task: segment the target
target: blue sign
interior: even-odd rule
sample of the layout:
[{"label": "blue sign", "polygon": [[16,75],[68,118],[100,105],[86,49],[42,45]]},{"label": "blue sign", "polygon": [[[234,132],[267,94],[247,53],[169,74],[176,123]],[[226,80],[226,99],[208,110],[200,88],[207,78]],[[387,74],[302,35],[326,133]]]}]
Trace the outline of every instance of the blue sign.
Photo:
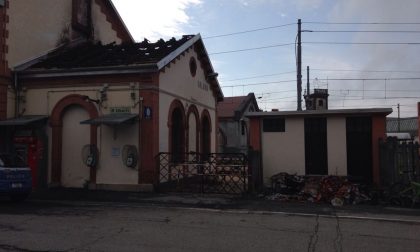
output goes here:
[{"label": "blue sign", "polygon": [[152,111],[151,107],[149,107],[145,106],[144,109],[144,119],[151,119],[152,117]]}]

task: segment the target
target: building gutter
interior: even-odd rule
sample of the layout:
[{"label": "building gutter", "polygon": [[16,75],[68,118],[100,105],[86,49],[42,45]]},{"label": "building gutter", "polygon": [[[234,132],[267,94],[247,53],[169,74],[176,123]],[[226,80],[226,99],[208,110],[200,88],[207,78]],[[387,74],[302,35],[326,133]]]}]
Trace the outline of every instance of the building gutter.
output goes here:
[{"label": "building gutter", "polygon": [[329,116],[356,115],[379,114],[387,115],[393,112],[392,108],[368,108],[364,109],[350,109],[328,110],[317,110],[295,111],[287,111],[265,112],[248,112],[244,115],[249,118],[254,117],[277,117],[281,116],[286,117],[291,117],[314,116]]},{"label": "building gutter", "polygon": [[158,69],[156,63],[148,63],[150,64],[133,65],[129,66],[123,65],[125,66],[100,67],[81,68],[65,69],[47,69],[33,70],[23,71],[19,73],[21,79],[40,78],[70,77],[83,76],[107,75],[130,74],[134,74],[151,73],[158,72]]}]

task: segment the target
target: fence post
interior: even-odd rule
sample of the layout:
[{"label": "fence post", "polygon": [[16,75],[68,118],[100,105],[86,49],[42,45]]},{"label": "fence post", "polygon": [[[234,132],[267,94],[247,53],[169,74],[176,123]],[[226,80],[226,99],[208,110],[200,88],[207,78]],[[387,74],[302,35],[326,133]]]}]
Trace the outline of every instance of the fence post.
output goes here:
[{"label": "fence post", "polygon": [[260,153],[261,152],[250,149],[248,152],[249,161],[248,166],[248,170],[250,174],[249,190],[252,192],[255,191],[260,191],[262,188],[262,173],[261,160]]}]

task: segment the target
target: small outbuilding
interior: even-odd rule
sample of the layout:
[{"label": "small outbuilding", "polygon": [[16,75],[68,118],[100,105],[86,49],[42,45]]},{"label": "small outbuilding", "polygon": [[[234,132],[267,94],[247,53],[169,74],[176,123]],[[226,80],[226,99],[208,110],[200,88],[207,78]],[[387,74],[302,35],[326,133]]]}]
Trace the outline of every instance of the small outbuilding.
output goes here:
[{"label": "small outbuilding", "polygon": [[264,184],[269,185],[271,176],[281,172],[302,175],[329,175],[348,176],[352,179],[367,183],[379,184],[380,179],[379,168],[379,139],[386,137],[386,116],[392,112],[392,108],[374,108],[368,109],[318,110],[266,112],[252,112],[245,114],[250,120],[250,144],[253,149],[261,153],[261,162]]}]

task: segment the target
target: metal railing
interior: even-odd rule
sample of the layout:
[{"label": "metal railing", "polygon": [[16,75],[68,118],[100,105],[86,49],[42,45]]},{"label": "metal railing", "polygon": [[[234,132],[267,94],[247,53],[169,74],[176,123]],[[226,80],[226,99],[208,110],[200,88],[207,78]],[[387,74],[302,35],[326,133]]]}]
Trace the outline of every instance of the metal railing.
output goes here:
[{"label": "metal railing", "polygon": [[159,168],[159,190],[164,191],[191,192],[208,193],[242,194],[248,191],[248,184],[249,176],[247,155],[240,153],[217,153],[203,154],[195,152],[176,154],[162,152],[158,154]]}]

